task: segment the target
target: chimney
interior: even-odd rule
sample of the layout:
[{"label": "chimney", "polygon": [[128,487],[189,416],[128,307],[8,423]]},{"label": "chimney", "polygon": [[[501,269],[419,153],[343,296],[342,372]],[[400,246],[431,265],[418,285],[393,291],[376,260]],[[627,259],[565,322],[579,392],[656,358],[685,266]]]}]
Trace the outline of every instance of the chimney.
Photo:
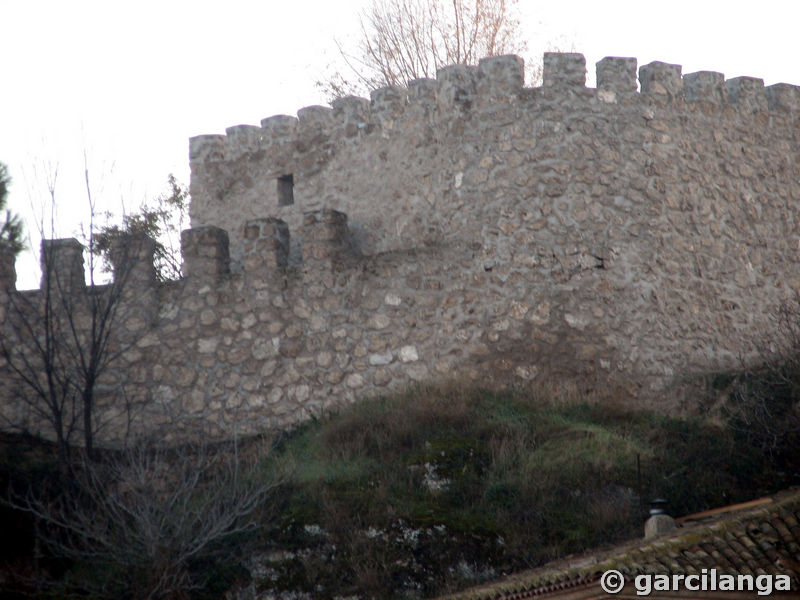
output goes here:
[{"label": "chimney", "polygon": [[651,501],[650,506],[650,516],[645,524],[645,539],[647,540],[665,533],[671,532],[677,528],[676,522],[667,512],[668,501],[662,498],[658,498]]}]

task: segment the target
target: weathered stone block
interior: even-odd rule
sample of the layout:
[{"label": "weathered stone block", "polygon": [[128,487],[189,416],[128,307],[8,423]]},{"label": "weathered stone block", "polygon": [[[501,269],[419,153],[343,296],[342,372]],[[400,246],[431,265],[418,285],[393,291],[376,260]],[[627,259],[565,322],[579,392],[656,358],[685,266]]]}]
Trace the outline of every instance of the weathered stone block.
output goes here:
[{"label": "weathered stone block", "polygon": [[228,235],[226,231],[214,226],[205,226],[184,230],[181,235],[181,243],[183,258],[183,275],[198,282],[207,281],[215,281],[229,272],[230,264]]},{"label": "weathered stone block", "polygon": [[317,105],[313,105],[299,109],[297,114],[299,130],[302,132],[328,130],[331,124],[332,112],[332,108]]},{"label": "weathered stone block", "polygon": [[543,87],[567,90],[584,89],[586,80],[586,66],[584,54],[576,53],[545,53],[543,65]]},{"label": "weathered stone block", "polygon": [[365,98],[354,96],[347,96],[335,99],[332,103],[332,114],[334,118],[343,121],[367,121],[369,115],[370,101]]},{"label": "weathered stone block", "polygon": [[645,539],[649,539],[675,530],[677,527],[675,520],[667,514],[658,514],[650,517],[645,524]]},{"label": "weathered stone block", "polygon": [[765,89],[767,95],[768,105],[770,109],[792,112],[800,111],[800,86],[782,83],[778,83],[767,87]]},{"label": "weathered stone block", "polygon": [[597,88],[600,90],[607,90],[616,93],[632,93],[636,91],[637,85],[636,73],[637,59],[633,58],[605,57],[596,64],[596,72]]},{"label": "weathered stone block", "polygon": [[408,82],[408,96],[409,104],[424,109],[430,109],[435,108],[437,99],[438,85],[437,80],[428,78],[420,78]]},{"label": "weathered stone block", "polygon": [[701,71],[684,75],[683,80],[686,100],[691,101],[702,101],[714,104],[723,104],[726,100],[727,95],[724,80],[724,76],[722,73],[707,71]]},{"label": "weathered stone block", "polygon": [[394,86],[389,86],[372,91],[370,95],[370,109],[372,117],[376,122],[380,124],[393,119],[403,111],[407,103],[408,93],[406,89]]},{"label": "weathered stone block", "polygon": [[13,251],[6,244],[0,243],[0,292],[7,290],[11,290],[15,289],[16,283],[15,256]]},{"label": "weathered stone block", "polygon": [[453,65],[437,70],[438,89],[437,98],[439,108],[445,112],[455,109],[464,110],[471,107],[475,97],[476,90],[477,68],[466,65]]},{"label": "weathered stone block", "polygon": [[362,133],[366,133],[365,129],[370,117],[370,101],[364,98],[353,96],[346,96],[335,100],[332,104],[332,118],[333,122],[332,129],[347,138],[352,138]]},{"label": "weathered stone block", "polygon": [[477,93],[490,99],[508,97],[518,94],[524,84],[524,61],[521,57],[514,55],[506,55],[485,58],[481,59],[478,66]]},{"label": "weathered stone block", "polygon": [[226,138],[227,146],[226,157],[230,158],[234,158],[244,153],[257,151],[261,146],[263,138],[263,131],[261,127],[250,125],[238,125],[226,128]]},{"label": "weathered stone block", "polygon": [[212,134],[192,137],[189,141],[190,149],[189,151],[190,161],[195,162],[220,161],[224,159],[227,145],[227,139],[225,135]]},{"label": "weathered stone block", "polygon": [[156,282],[156,273],[154,262],[156,243],[153,239],[143,234],[136,234],[132,235],[126,235],[115,241],[110,254],[115,280],[121,283],[132,292],[141,291],[143,287],[153,287]]},{"label": "weathered stone block", "polygon": [[765,92],[763,79],[748,77],[737,77],[725,81],[725,85],[727,92],[729,102],[735,104],[741,109],[747,111],[762,111],[767,109],[767,96]]},{"label": "weathered stone block", "polygon": [[42,273],[41,284],[43,289],[47,286],[54,292],[64,292],[75,289],[83,288],[85,284],[84,261],[83,255],[84,249],[83,245],[76,238],[41,240],[40,264]]},{"label": "weathered stone block", "polygon": [[290,235],[288,225],[282,220],[275,218],[249,220],[244,227],[244,235],[243,266],[246,271],[252,271],[256,269],[265,267],[269,268],[284,267],[288,264],[288,258],[290,242]]},{"label": "weathered stone block", "polygon": [[641,88],[641,93],[649,95],[662,100],[670,100],[683,99],[684,94],[681,74],[682,66],[656,61],[642,66],[639,70],[639,77]]},{"label": "weathered stone block", "polygon": [[290,141],[298,125],[298,118],[286,115],[274,115],[261,120],[261,127],[264,131],[262,136],[266,144],[273,145],[278,145]]},{"label": "weathered stone block", "polygon": [[347,226],[347,215],[341,212],[330,209],[306,212],[303,218],[303,261],[310,261],[342,258],[346,253],[349,246],[349,230]]}]

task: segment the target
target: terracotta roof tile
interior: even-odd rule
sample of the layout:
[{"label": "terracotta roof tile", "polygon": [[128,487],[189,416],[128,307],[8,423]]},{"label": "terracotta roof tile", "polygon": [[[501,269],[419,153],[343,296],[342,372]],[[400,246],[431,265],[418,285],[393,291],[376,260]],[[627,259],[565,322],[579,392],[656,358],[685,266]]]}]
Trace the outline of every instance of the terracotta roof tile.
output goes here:
[{"label": "terracotta roof tile", "polygon": [[594,584],[606,570],[615,569],[630,577],[640,574],[686,574],[699,573],[704,569],[717,569],[720,574],[783,574],[792,577],[794,590],[800,586],[800,526],[797,519],[800,514],[800,490],[791,490],[769,499],[763,499],[742,505],[724,508],[681,519],[683,527],[652,540],[639,540],[584,556],[561,560],[537,569],[517,574],[495,583],[471,589],[448,597],[453,600],[476,600],[533,598],[555,591]]}]

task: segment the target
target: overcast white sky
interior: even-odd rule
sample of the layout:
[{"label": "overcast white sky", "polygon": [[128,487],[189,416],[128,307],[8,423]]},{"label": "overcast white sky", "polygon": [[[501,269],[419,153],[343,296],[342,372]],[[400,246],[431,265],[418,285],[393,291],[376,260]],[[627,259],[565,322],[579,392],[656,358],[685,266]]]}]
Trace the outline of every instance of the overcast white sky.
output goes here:
[{"label": "overcast white sky", "polygon": [[[270,114],[295,114],[300,107],[325,102],[314,84],[337,57],[334,36],[346,42],[358,23],[358,11],[368,0],[130,0],[0,0],[0,161],[7,164],[14,180],[10,197],[11,209],[29,216],[31,203],[40,203],[46,191],[47,172],[58,166],[59,236],[71,235],[85,216],[84,152],[88,157],[93,193],[102,207],[119,213],[123,204],[130,210],[161,192],[169,172],[188,184],[188,138],[197,134],[222,133],[227,126],[243,123],[257,124]],[[762,77],[767,85],[779,82],[800,84],[799,3],[793,0],[740,3],[674,0],[661,3],[629,0],[559,1],[519,0],[524,30],[532,53],[539,55],[548,44],[569,45],[586,55],[592,85],[594,63],[606,56],[634,56],[641,65],[656,60],[682,64],[684,73],[700,70],[722,71],[728,77],[747,75]],[[20,287],[36,286],[33,261],[18,261]]]}]

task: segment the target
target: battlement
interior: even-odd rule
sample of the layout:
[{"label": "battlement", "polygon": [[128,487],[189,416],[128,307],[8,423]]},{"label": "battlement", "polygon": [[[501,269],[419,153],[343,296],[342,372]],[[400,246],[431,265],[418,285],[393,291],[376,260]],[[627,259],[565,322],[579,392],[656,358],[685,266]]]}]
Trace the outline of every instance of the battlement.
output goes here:
[{"label": "battlement", "polygon": [[[182,231],[183,276],[191,280],[202,281],[208,280],[217,281],[230,272],[229,235],[225,230],[211,226],[203,226]],[[242,229],[244,244],[243,266],[245,274],[267,268],[282,268],[288,265],[290,230],[288,224],[279,218],[270,217],[246,221]],[[333,210],[308,211],[304,216],[302,259],[303,263],[341,260],[350,254],[349,243],[349,233],[346,214]]]},{"label": "battlement", "polygon": [[[726,79],[719,73],[704,71],[682,75],[682,66],[657,61],[637,68],[636,58],[607,57],[596,63],[597,88],[586,88],[586,63],[582,54],[547,53],[541,87],[524,87],[524,63],[517,55],[485,58],[477,66],[455,65],[440,69],[436,78],[411,81],[406,88],[392,87],[372,91],[370,99],[350,97],[339,99],[331,107],[311,106],[300,109],[296,117],[278,115],[264,119],[260,125],[231,126],[225,135],[198,136],[190,140],[192,224],[220,226],[231,231],[230,253],[234,270],[240,268],[245,249],[239,223],[268,216],[280,217],[295,231],[302,231],[304,212],[330,208],[350,215],[352,248],[367,255],[475,235],[458,216],[466,190],[475,190],[474,180],[461,187],[468,170],[478,179],[491,176],[476,160],[496,165],[491,156],[470,156],[462,150],[469,147],[471,152],[501,138],[514,139],[510,152],[505,146],[494,149],[515,161],[531,162],[529,147],[539,156],[535,169],[544,168],[541,161],[558,155],[547,150],[547,141],[564,128],[598,128],[587,142],[613,143],[612,136],[637,137],[642,144],[656,143],[655,151],[663,153],[670,142],[719,136],[722,129],[752,132],[745,144],[769,144],[765,136],[783,137],[797,126],[800,87],[786,84],[764,87],[762,80],[749,77]],[[560,197],[570,168],[551,166],[555,170],[536,181],[548,197]],[[299,264],[301,236],[293,236],[288,243],[287,264]],[[526,126],[533,137],[525,140],[522,128]]]},{"label": "battlement", "polygon": [[[297,118],[279,115],[263,119],[260,126],[240,125],[228,128],[225,136],[201,135],[190,139],[190,158],[194,161],[230,160],[244,153],[284,146],[322,134],[349,139],[385,129],[387,124],[406,110],[436,112],[445,119],[455,111],[469,109],[471,104],[510,101],[517,99],[524,88],[524,62],[519,56],[509,55],[482,59],[478,66],[454,65],[439,69],[436,80],[420,80],[409,82],[409,88],[384,88],[373,91],[369,98],[348,97],[335,100],[333,107],[311,106],[299,109]],[[634,94],[640,101],[703,102],[721,106],[732,105],[744,111],[765,111],[796,110],[800,103],[800,86],[781,83],[765,87],[762,80],[752,77],[737,77],[726,80],[721,73],[704,71],[682,75],[680,65],[656,62],[641,66],[637,75],[635,58],[606,57],[596,64],[597,89],[592,90],[595,97],[608,102],[608,91],[617,94]],[[585,91],[586,69],[584,55],[575,53],[545,53],[542,87],[536,89],[559,91]]]},{"label": "battlement", "polygon": [[[62,238],[60,239],[43,239],[41,243],[40,256],[41,280],[40,286],[43,291],[47,285],[51,293],[81,293],[85,290],[87,277],[84,258],[85,247],[76,238]],[[112,275],[117,282],[124,276],[126,286],[130,280],[130,287],[136,287],[140,294],[144,287],[156,285],[156,272],[154,262],[155,242],[144,234],[133,234],[121,238],[114,243],[109,256],[112,267]],[[4,247],[0,244],[0,290],[13,291],[16,283],[15,258],[12,252],[4,251]]]},{"label": "battlement", "polygon": [[[218,284],[230,273],[229,236],[228,231],[212,226],[203,226],[184,230],[181,234],[181,247],[183,260],[182,273],[186,281],[203,284]],[[346,214],[328,209],[307,212],[304,216],[302,262],[317,266],[344,260],[351,256],[350,237]],[[244,271],[248,273],[268,269],[279,269],[287,266],[290,234],[289,226],[281,219],[270,217],[247,221],[243,227],[245,246]],[[75,238],[43,239],[41,252],[42,290],[48,284],[62,291],[81,292],[85,289],[84,253],[85,247]],[[121,238],[115,245],[110,256],[114,275],[117,281],[122,274],[127,278],[122,283],[137,294],[141,294],[143,287],[156,285],[156,274],[154,261],[155,241],[142,234],[133,234]],[[13,254],[8,252],[0,254],[0,289],[13,290],[16,280]]]},{"label": "battlement", "polygon": [[[476,65],[441,68],[436,77],[373,91],[368,99],[347,97],[329,107],[307,106],[293,116],[280,115],[190,140],[192,229],[182,232],[183,281],[160,284],[153,282],[152,246],[142,239],[125,242],[137,293],[124,298],[125,306],[148,305],[124,325],[132,348],[106,385],[204,423],[213,421],[222,432],[288,424],[329,407],[418,382],[443,378],[518,385],[552,377],[595,386],[621,386],[645,402],[662,402],[663,393],[707,373],[735,368],[772,326],[771,313],[800,292],[800,88],[785,83],[764,87],[763,80],[705,71],[683,75],[681,66],[658,61],[639,67],[635,58],[608,57],[596,63],[597,88],[586,88],[586,62],[581,54],[547,54],[541,87],[524,87],[522,60],[515,56],[489,57]],[[52,266],[84,294],[82,251],[74,241],[46,242]],[[0,288],[13,292],[15,273],[0,253]]]},{"label": "battlement", "polygon": [[85,284],[83,246],[74,238],[62,239],[42,240],[40,254],[40,265],[42,273],[41,286],[50,285],[62,289],[79,290],[83,288]]}]

